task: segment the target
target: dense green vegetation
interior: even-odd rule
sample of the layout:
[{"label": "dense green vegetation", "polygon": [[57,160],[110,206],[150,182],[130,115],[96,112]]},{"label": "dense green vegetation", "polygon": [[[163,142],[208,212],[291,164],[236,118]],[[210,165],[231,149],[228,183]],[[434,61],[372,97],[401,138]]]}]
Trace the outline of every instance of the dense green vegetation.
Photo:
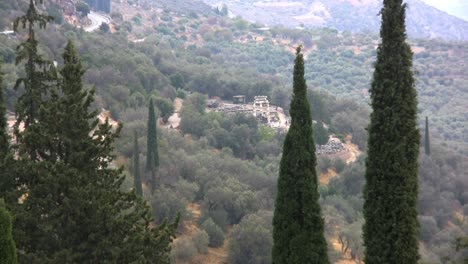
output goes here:
[{"label": "dense green vegetation", "polygon": [[[165,108],[176,97],[186,97],[181,113],[181,131],[166,128],[162,123],[157,128],[160,162],[158,175],[161,186],[151,195],[142,195],[154,208],[152,215],[158,224],[176,219],[179,212],[183,221],[196,221],[199,230],[187,237],[182,223],[178,228],[180,238],[174,243],[171,258],[183,260],[206,253],[211,238],[202,226],[205,221],[212,222],[221,230],[228,247],[229,263],[242,263],[255,257],[252,263],[271,263],[272,233],[272,219],[281,151],[284,135],[259,124],[249,116],[205,112],[204,107],[207,94],[229,100],[233,94],[246,94],[249,101],[254,95],[265,94],[276,105],[289,109],[293,54],[280,43],[304,43],[306,77],[309,88],[307,93],[313,119],[323,122],[329,130],[341,137],[351,134],[362,151],[366,146],[369,111],[367,91],[370,83],[378,36],[371,34],[351,34],[328,29],[304,30],[276,28],[261,32],[261,25],[249,24],[244,20],[186,12],[186,17],[164,10],[157,13],[156,28],[140,26],[134,21],[121,19],[114,33],[86,33],[67,24],[51,25],[36,33],[40,54],[63,65],[62,51],[68,38],[72,39],[86,71],[83,76],[84,87],[96,90],[90,110],[110,109],[112,118],[125,123],[116,144],[112,166],[124,165],[131,169],[135,129],[140,149],[140,169],[145,167],[149,97],[154,99],[156,116],[169,116],[172,110]],[[462,248],[457,252],[454,244],[457,238],[467,234],[465,216],[468,211],[468,184],[465,173],[468,169],[464,107],[468,100],[464,91],[467,82],[464,77],[467,43],[412,39],[409,43],[417,49],[414,56],[416,87],[419,93],[421,116],[431,116],[431,156],[420,157],[418,219],[420,224],[421,260],[428,263],[461,262],[467,252]],[[349,247],[329,248],[330,262],[335,262],[345,252],[362,261],[364,251],[361,238],[364,174],[364,157],[350,164],[318,155],[319,172],[334,168],[339,174],[327,184],[318,186],[328,245],[337,240]],[[14,104],[23,91],[13,89],[16,79],[25,72],[14,64],[19,38],[0,35],[0,56],[6,62],[3,67],[6,105],[8,113],[14,112]],[[28,7],[21,1],[6,0],[1,3],[6,9],[0,8],[1,20],[8,16],[4,10],[24,10]],[[124,169],[125,175],[120,190],[127,191],[134,187],[133,173]],[[185,208],[190,204],[200,205],[201,214],[199,218]],[[144,42],[129,42],[128,37],[146,38]],[[113,17],[119,19],[119,14],[114,12]]]},{"label": "dense green vegetation", "polygon": [[15,243],[13,239],[12,228],[12,217],[10,213],[6,209],[4,201],[0,199],[0,258],[1,256],[0,263],[3,264],[14,264],[18,263],[17,261],[17,257]]},{"label": "dense green vegetation", "polygon": [[0,60],[0,164],[3,164],[5,158],[8,152],[9,144],[9,139],[6,114],[5,99],[4,90],[5,90],[3,82],[3,75],[1,71],[2,62]]},{"label": "dense green vegetation", "polygon": [[[1,195],[8,200],[8,205],[14,216],[14,235],[18,248],[19,263],[84,263],[104,260],[111,262],[169,263],[170,243],[174,235],[175,224],[164,223],[150,228],[150,209],[132,192],[120,189],[125,177],[120,169],[113,168],[113,145],[121,129],[121,124],[113,128],[107,120],[99,125],[95,111],[89,110],[94,98],[94,90],[83,89],[82,78],[84,72],[81,62],[72,42],[68,42],[62,57],[64,65],[57,70],[52,63],[38,53],[39,43],[34,32],[38,28],[44,28],[52,18],[37,11],[35,2],[31,0],[27,14],[15,20],[15,31],[19,25],[27,29],[27,38],[17,49],[16,63],[24,65],[25,71],[16,83],[16,88],[22,90],[15,107],[15,122],[13,134],[16,139],[11,152],[16,158],[1,166],[6,168],[0,176],[13,186]],[[5,234],[9,229],[7,224]]]},{"label": "dense green vegetation", "polygon": [[140,171],[140,165],[139,158],[140,154],[138,142],[138,135],[137,131],[134,131],[134,140],[133,157],[133,161],[132,165],[133,169],[134,187],[137,194],[141,196],[143,194],[142,187],[142,183]]},{"label": "dense green vegetation", "polygon": [[424,142],[424,150],[426,155],[430,155],[431,152],[430,147],[430,141],[429,124],[428,118],[426,115],[425,121],[425,125]]},{"label": "dense green vegetation", "polygon": [[[156,118],[154,107],[152,98],[150,100],[148,109],[147,138],[147,146],[146,165],[147,179],[150,179],[151,188],[151,192],[154,193],[155,188],[160,183],[157,183],[156,174],[157,170],[159,166],[159,155],[158,144]],[[135,141],[137,140],[135,137]]]},{"label": "dense green vegetation", "polygon": [[384,0],[384,5],[381,11],[382,16],[381,35],[382,40],[377,50],[377,59],[370,91],[372,111],[368,129],[369,135],[365,177],[366,181],[364,189],[364,213],[365,223],[363,227],[363,234],[365,250],[364,263],[417,263],[419,259],[418,223],[417,214],[418,186],[418,163],[420,136],[417,126],[417,96],[412,69],[412,53],[410,47],[406,42],[406,34],[405,23],[406,5],[402,1]]},{"label": "dense green vegetation", "polygon": [[296,58],[294,66],[293,91],[293,97],[290,108],[291,120],[291,126],[286,135],[284,142],[277,187],[277,191],[273,221],[273,236],[272,263],[282,264],[293,263],[329,263],[327,252],[327,246],[324,236],[323,221],[319,204],[318,181],[317,172],[315,168],[317,164],[313,136],[312,121],[309,104],[307,97],[307,86],[304,77],[304,61],[300,46],[296,52]]},{"label": "dense green vegetation", "polygon": [[[342,33],[327,29],[299,30],[273,28],[269,31],[255,31],[256,26],[250,25],[247,29],[239,30],[235,21],[219,17],[197,18],[187,17],[176,21],[158,21],[174,34],[167,35],[155,30],[145,31],[145,43],[127,43],[124,36],[128,34],[123,28],[116,34],[91,35],[85,34],[65,26],[68,36],[76,36],[77,48],[89,68],[86,74],[86,80],[97,88],[99,106],[111,109],[113,116],[117,118],[122,109],[142,103],[142,99],[148,95],[173,99],[176,94],[175,88],[182,88],[228,99],[235,94],[246,94],[248,98],[261,93],[270,95],[274,103],[285,108],[289,102],[287,90],[290,84],[292,54],[274,43],[279,40],[311,43],[306,48],[306,76],[310,87],[326,91],[339,97],[352,98],[364,103],[368,101],[367,91],[371,79],[372,63],[375,59],[375,47],[378,41],[378,35]],[[467,82],[463,76],[466,69],[463,62],[468,59],[464,50],[467,44],[463,42],[445,42],[441,40],[418,40],[411,40],[411,45],[417,49],[414,61],[417,83],[416,87],[420,95],[420,112],[431,117],[431,126],[449,145],[462,153],[466,153],[466,139],[464,106],[468,100],[462,91]],[[60,61],[59,53],[52,51],[59,48],[64,35],[49,27],[47,31],[48,36],[44,50],[54,60]],[[237,39],[227,40],[220,38],[195,43],[194,37],[224,29]],[[13,41],[2,37],[0,49],[5,61],[12,62],[14,57]],[[182,76],[183,85],[172,83],[176,76]],[[141,26],[133,25],[134,31],[141,31]],[[13,69],[7,66],[6,73],[13,73]],[[7,82],[13,82],[14,78],[9,75]],[[8,98],[13,98],[13,92],[8,91]],[[258,79],[256,72],[264,73]],[[91,58],[87,54],[94,54]]]},{"label": "dense green vegetation", "polygon": [[[380,24],[377,12],[382,6],[382,1],[376,1],[332,0],[316,2],[311,0],[307,1],[290,1],[286,2],[280,1],[248,0],[225,0],[221,2],[227,5],[228,9],[232,11],[236,16],[240,16],[252,21],[256,21],[270,25],[284,25],[290,27],[328,27],[336,29],[340,31],[357,32],[378,32]],[[457,17],[452,16],[429,5],[425,1],[415,0],[408,0],[409,9],[408,26],[408,32],[411,37],[437,38],[467,40],[468,36],[467,26],[468,22]],[[216,0],[203,0],[213,5],[220,5],[220,2]],[[459,13],[463,13],[463,8],[459,8]],[[188,2],[188,0],[178,0],[182,1]],[[456,3],[452,5],[455,7]]]}]

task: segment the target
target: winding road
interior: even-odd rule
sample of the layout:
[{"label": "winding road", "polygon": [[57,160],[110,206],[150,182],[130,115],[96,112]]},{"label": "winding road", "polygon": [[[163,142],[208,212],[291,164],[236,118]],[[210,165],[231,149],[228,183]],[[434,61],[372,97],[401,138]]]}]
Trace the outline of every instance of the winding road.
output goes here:
[{"label": "winding road", "polygon": [[92,32],[96,30],[100,27],[102,23],[110,23],[111,21],[110,17],[104,14],[92,11],[86,16],[91,20],[92,24],[86,27],[84,27],[84,30],[87,32]]}]

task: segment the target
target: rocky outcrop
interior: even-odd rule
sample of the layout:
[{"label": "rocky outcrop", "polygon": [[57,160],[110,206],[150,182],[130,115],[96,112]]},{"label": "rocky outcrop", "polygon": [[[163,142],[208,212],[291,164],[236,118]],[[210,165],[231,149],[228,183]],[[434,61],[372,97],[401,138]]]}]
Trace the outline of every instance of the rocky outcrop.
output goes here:
[{"label": "rocky outcrop", "polygon": [[339,139],[335,138],[331,138],[325,145],[316,145],[316,151],[317,155],[319,155],[326,154],[324,155],[336,154],[342,152],[346,150],[345,146]]}]

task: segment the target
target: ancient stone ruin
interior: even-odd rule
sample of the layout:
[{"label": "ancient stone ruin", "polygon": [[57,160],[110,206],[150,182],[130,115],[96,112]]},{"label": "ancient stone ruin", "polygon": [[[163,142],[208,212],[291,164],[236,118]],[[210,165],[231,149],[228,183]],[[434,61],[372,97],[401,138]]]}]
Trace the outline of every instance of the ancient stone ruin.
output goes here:
[{"label": "ancient stone ruin", "polygon": [[316,145],[316,151],[317,155],[326,154],[324,155],[336,154],[342,152],[346,150],[345,146],[341,141],[340,139],[332,137],[330,137],[329,141],[324,145]]},{"label": "ancient stone ruin", "polygon": [[[206,112],[211,112],[209,111],[228,113],[246,113],[255,116],[258,122],[279,130],[285,132],[289,129],[290,123],[290,117],[286,116],[282,108],[277,106],[271,105],[267,97],[268,96],[255,96],[253,102],[249,103],[245,103],[245,95],[235,95],[232,102],[224,101],[217,97],[206,100]],[[338,138],[331,136],[328,142],[324,145],[316,145],[316,153],[319,155],[328,155],[340,153],[346,151],[346,147]]]},{"label": "ancient stone ruin", "polygon": [[233,97],[232,102],[224,101],[218,98],[212,98],[206,101],[207,112],[211,111],[229,113],[244,113],[254,115],[259,123],[265,124],[273,128],[286,131],[289,127],[289,117],[287,117],[281,107],[271,105],[267,97],[260,95],[254,97],[254,101],[246,104],[246,97],[243,95],[237,95]]}]

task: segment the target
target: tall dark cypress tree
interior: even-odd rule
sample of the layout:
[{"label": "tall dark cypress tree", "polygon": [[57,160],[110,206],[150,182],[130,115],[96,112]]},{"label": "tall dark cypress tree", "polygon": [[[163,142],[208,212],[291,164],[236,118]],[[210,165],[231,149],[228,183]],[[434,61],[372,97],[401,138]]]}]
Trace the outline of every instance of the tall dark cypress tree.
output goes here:
[{"label": "tall dark cypress tree", "polygon": [[157,138],[157,123],[156,118],[153,101],[151,98],[150,100],[148,111],[147,136],[147,150],[146,171],[150,174],[151,184],[151,189],[152,193],[153,193],[157,184],[156,181],[156,171],[159,166],[159,154]]},{"label": "tall dark cypress tree", "polygon": [[10,213],[6,209],[3,200],[0,200],[0,264],[16,264],[17,262],[16,249],[12,234],[12,218]]},{"label": "tall dark cypress tree", "polygon": [[431,153],[430,142],[429,125],[428,118],[426,115],[425,122],[425,129],[424,144],[425,154],[429,156]]},{"label": "tall dark cypress tree", "polygon": [[410,47],[406,42],[405,17],[406,4],[402,4],[402,0],[383,0],[382,21],[380,35],[382,39],[377,51],[377,59],[371,87],[371,103],[373,110],[370,118],[368,146],[368,156],[366,162],[366,185],[364,189],[364,212],[365,222],[363,230],[365,248],[365,264],[396,264],[403,263],[408,264],[417,263],[419,258],[418,249],[418,232],[417,209],[418,181],[417,177],[420,137],[417,125],[417,93],[414,86],[414,79],[412,69],[412,53]]},{"label": "tall dark cypress tree", "polygon": [[280,165],[280,172],[278,180],[277,194],[273,222],[273,235],[274,243],[272,253],[272,263],[277,264],[324,264],[329,263],[327,252],[327,245],[324,236],[324,225],[319,204],[318,182],[316,172],[316,159],[311,116],[309,103],[307,99],[307,89],[304,77],[304,62],[301,47],[297,47],[296,60],[295,59],[293,86],[293,97],[290,108],[291,118],[291,126],[286,136],[283,147],[283,153]]},{"label": "tall dark cypress tree", "polygon": [[2,65],[0,60],[0,165],[4,159],[7,155],[9,151],[9,140],[7,124],[6,111],[5,103],[4,90],[3,80]]},{"label": "tall dark cypress tree", "polygon": [[134,185],[136,193],[141,196],[143,194],[142,191],[142,186],[140,173],[140,169],[139,154],[140,154],[139,150],[138,141],[138,134],[136,130],[134,132],[134,141],[133,160],[133,167]]}]

